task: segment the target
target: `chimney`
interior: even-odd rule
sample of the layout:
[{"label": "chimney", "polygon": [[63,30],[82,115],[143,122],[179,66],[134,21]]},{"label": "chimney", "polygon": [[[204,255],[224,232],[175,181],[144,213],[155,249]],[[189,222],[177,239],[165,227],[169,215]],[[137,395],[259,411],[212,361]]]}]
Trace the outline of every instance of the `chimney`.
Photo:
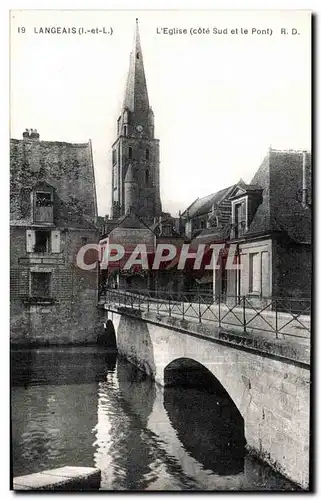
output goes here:
[{"label": "chimney", "polygon": [[39,140],[40,136],[38,132],[37,133],[37,129],[30,129],[30,133],[29,138],[35,140]]},{"label": "chimney", "polygon": [[303,151],[302,153],[303,157],[302,162],[302,205],[305,209],[307,206],[307,187],[306,168],[306,151]]}]

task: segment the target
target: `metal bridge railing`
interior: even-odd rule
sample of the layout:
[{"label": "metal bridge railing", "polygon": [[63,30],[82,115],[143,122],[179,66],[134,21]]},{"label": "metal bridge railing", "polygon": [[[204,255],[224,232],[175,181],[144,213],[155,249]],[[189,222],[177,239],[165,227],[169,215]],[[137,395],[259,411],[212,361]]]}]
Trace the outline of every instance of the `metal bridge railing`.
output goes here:
[{"label": "metal bridge railing", "polygon": [[250,333],[261,332],[279,338],[290,337],[300,339],[304,339],[309,342],[311,328],[310,323],[311,299],[307,298],[247,296],[218,296],[214,298],[212,294],[203,294],[195,292],[173,293],[162,291],[136,290],[122,290],[108,289],[100,296],[100,300],[114,307],[123,307],[148,312],[153,312],[159,315],[197,322],[206,325],[214,324],[220,328],[245,334]]}]

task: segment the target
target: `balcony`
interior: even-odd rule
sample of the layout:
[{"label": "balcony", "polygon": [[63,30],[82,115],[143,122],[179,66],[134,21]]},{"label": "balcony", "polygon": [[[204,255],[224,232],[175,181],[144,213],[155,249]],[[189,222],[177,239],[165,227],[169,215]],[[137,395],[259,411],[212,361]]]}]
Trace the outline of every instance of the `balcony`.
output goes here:
[{"label": "balcony", "polygon": [[52,223],[53,221],[53,207],[51,206],[35,206],[34,213],[34,221],[38,223]]}]

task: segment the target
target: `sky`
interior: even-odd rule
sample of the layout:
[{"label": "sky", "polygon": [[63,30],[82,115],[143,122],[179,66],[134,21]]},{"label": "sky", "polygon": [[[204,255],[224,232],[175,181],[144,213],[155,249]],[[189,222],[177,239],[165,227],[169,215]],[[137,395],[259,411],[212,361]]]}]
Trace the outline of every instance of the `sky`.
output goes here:
[{"label": "sky", "polygon": [[[196,199],[233,184],[241,178],[246,182],[250,182],[270,146],[277,149],[311,149],[311,39],[309,11],[165,11],[89,11],[22,11],[11,12],[10,95],[10,136],[20,139],[25,128],[37,128],[41,139],[50,141],[85,142],[92,139],[99,215],[110,213],[111,191],[111,146],[116,137],[116,122],[121,108],[135,27],[135,18],[138,18],[149,100],[155,115],[155,135],[160,141],[160,178],[163,209],[177,215],[179,209],[183,211]],[[40,27],[55,27],[112,29],[112,34],[39,34]],[[189,34],[167,35],[162,28],[186,28]],[[209,28],[210,33],[190,34],[190,28]],[[272,30],[272,35],[252,33],[252,28],[259,30]],[[214,34],[213,28],[227,29],[229,34]],[[240,34],[241,28],[250,30],[248,34]],[[281,34],[281,27],[288,31],[287,35]],[[231,29],[238,29],[238,34],[232,34]],[[293,28],[299,33],[291,35]]]}]

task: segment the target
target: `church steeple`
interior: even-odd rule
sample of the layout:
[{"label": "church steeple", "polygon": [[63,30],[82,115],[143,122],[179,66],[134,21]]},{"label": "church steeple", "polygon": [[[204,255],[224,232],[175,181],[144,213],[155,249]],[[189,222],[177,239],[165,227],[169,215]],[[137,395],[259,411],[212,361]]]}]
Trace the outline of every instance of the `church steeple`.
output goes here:
[{"label": "church steeple", "polygon": [[136,19],[136,26],[132,50],[130,56],[130,61],[126,85],[123,106],[123,110],[128,109],[130,112],[135,113],[143,111],[148,112],[149,106],[148,94],[144,69],[143,58],[140,40],[138,23],[138,19]]},{"label": "church steeple", "polygon": [[115,218],[124,215],[130,206],[141,217],[146,221],[152,221],[154,217],[161,215],[161,208],[159,178],[159,141],[154,138],[154,115],[149,103],[149,101],[137,18],[136,23],[133,46],[131,51],[129,68],[127,76],[123,105],[117,123],[117,138],[113,146],[112,163],[112,217]]}]

